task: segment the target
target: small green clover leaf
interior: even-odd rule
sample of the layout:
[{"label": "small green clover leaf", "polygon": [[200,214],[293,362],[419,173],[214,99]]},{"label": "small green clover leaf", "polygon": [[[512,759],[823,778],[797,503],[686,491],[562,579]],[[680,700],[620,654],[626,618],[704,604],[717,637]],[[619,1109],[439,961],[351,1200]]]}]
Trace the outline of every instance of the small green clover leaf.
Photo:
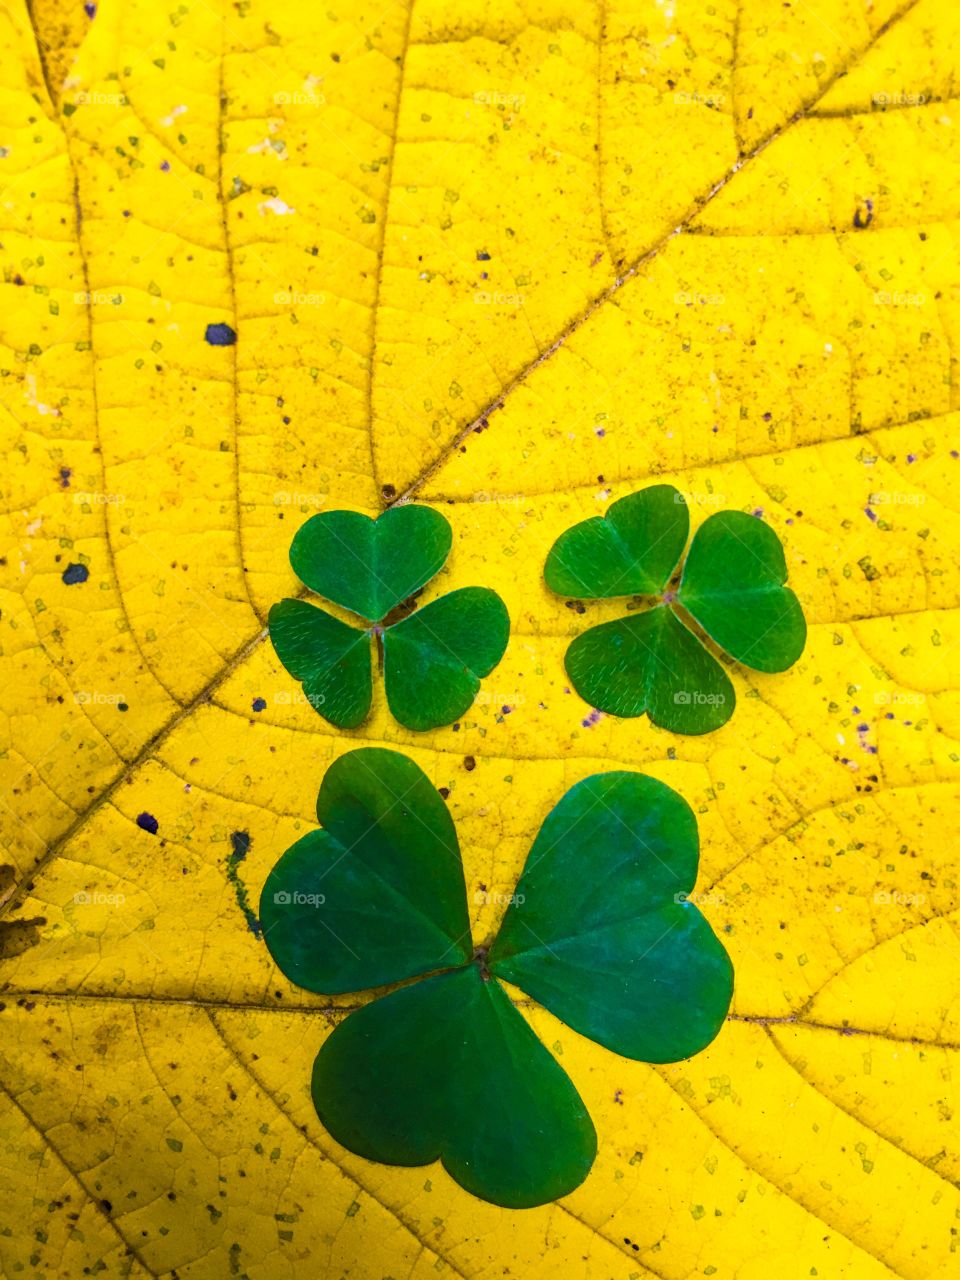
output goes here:
[{"label": "small green clover leaf", "polygon": [[806,624],[799,601],[786,583],[787,569],[780,538],[762,520],[738,511],[720,511],[708,517],[695,533],[676,587],[671,590],[689,534],[689,515],[684,497],[671,485],[655,485],[614,502],[603,517],[593,517],[571,527],[558,537],[547,556],[544,574],[548,586],[559,595],[596,599],[639,595],[654,598],[646,609],[587,630],[570,643],[565,659],[566,670],[579,695],[597,709],[625,718],[648,714],[652,722],[675,733],[702,734],[723,726],[734,712],[736,696],[728,675],[701,640],[700,631],[736,662],[766,673],[785,671],[798,660],[806,642]]},{"label": "small green clover leaf", "polygon": [[509,998],[501,981],[512,982],[581,1034],[626,1057],[652,1062],[672,1062],[701,1051],[720,1030],[732,997],[732,967],[726,952],[690,898],[699,858],[696,818],[684,800],[663,783],[637,773],[615,772],[588,777],[570,789],[543,822],[494,944],[473,948],[461,858],[455,828],[442,798],[413,760],[387,749],[364,748],[340,756],[323,777],[316,808],[322,828],[303,837],[283,854],[267,878],[259,904],[264,936],[273,959],[290,980],[316,993],[335,994],[407,982],[347,1016],[322,1045],[314,1064],[311,1093],[321,1122],[351,1152],[386,1164],[421,1166],[438,1160],[472,1194],[508,1208],[532,1207],[568,1194],[586,1178],[596,1154],[596,1130],[575,1087]]},{"label": "small green clover leaf", "polygon": [[439,513],[419,505],[394,506],[375,519],[344,509],[318,514],[306,522],[294,536],[289,559],[299,578],[310,590],[373,624],[361,631],[301,599],[284,599],[271,608],[268,627],[275,650],[287,671],[303,684],[305,697],[321,715],[340,729],[356,728],[368,716],[372,700],[371,637],[376,640],[384,675],[387,702],[394,717],[407,728],[420,731],[452,723],[472,705],[482,681],[502,659],[509,633],[509,618],[504,603],[494,591],[480,587],[461,588],[417,609],[413,597],[440,571],[451,549],[452,536],[449,522]]}]

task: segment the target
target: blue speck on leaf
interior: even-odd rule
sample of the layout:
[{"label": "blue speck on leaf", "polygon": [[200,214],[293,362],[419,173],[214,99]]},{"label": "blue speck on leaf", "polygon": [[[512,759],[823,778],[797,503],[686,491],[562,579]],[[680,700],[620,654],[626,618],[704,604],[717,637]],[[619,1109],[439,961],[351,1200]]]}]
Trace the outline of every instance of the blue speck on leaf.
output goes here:
[{"label": "blue speck on leaf", "polygon": [[215,346],[228,346],[236,344],[237,336],[235,330],[227,324],[222,322],[208,324],[205,333],[205,339],[208,344]]},{"label": "blue speck on leaf", "polygon": [[152,815],[146,812],[141,812],[136,819],[137,826],[153,835],[157,834],[159,826],[158,820]]},{"label": "blue speck on leaf", "polygon": [[869,508],[864,508],[864,512],[871,521],[876,522],[877,518],[876,513]]},{"label": "blue speck on leaf", "polygon": [[254,712],[260,712],[266,709],[267,704],[265,699],[261,697],[256,697],[252,703],[252,708]]},{"label": "blue speck on leaf", "polygon": [[62,581],[67,585],[75,585],[85,583],[89,576],[89,570],[87,566],[79,563],[70,563],[63,572],[62,577]]}]

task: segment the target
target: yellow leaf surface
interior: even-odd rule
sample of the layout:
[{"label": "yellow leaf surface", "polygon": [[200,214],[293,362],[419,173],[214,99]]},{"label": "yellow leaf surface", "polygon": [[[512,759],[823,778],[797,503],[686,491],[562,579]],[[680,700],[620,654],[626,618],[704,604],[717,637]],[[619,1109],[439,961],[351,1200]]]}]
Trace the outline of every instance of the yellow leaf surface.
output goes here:
[{"label": "yellow leaf surface", "polygon": [[[0,643],[3,682],[0,1109],[0,1272],[6,1275],[385,1280],[510,1276],[597,1280],[941,1280],[960,1268],[958,763],[960,759],[958,508],[960,285],[959,8],[949,0],[722,0],[702,6],[620,0],[433,0],[335,5],[105,0],[96,9],[11,0],[0,17],[0,254],[3,266],[0,385],[4,439]],[[294,988],[275,968],[248,914],[275,859],[311,823],[318,784],[331,760],[364,741],[404,749],[450,794],[478,939],[491,934],[543,816],[574,781],[605,768],[637,767],[671,784],[698,813],[703,851],[697,894],[736,965],[735,1006],[717,1041],[695,1060],[658,1068],[615,1058],[536,1008],[526,1010],[583,1095],[601,1136],[594,1172],[564,1203],[513,1213],[473,1200],[441,1170],[375,1166],[339,1149],[318,1123],[308,1092],[312,1057],[354,997],[326,1000]],[[542,561],[558,533],[656,476],[682,489],[696,524],[718,506],[761,512],[780,536],[811,628],[803,659],[782,677],[736,672],[737,713],[707,738],[677,738],[641,720],[591,722],[563,673],[570,638],[618,610],[600,601],[578,614],[544,588]],[[338,734],[306,705],[264,637],[265,610],[298,587],[286,560],[292,534],[314,511],[344,506],[373,513],[396,495],[436,504],[454,525],[454,552],[426,597],[478,582],[502,593],[514,624],[506,656],[461,724],[418,737],[401,729],[378,699],[363,729]],[[209,324],[232,327],[236,346],[205,341]],[[250,837],[242,865],[229,860],[236,832]]]}]

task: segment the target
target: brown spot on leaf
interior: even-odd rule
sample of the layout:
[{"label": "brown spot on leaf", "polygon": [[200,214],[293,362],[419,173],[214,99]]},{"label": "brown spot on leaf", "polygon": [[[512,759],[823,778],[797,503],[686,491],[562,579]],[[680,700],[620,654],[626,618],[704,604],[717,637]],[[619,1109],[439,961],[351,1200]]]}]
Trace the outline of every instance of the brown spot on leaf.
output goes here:
[{"label": "brown spot on leaf", "polygon": [[16,874],[15,869],[11,864],[0,865],[0,907],[4,904],[11,895],[16,883]]},{"label": "brown spot on leaf", "polygon": [[0,959],[9,959],[20,955],[39,943],[40,939],[39,929],[48,922],[45,917],[34,917],[29,919],[6,921],[0,922]]}]

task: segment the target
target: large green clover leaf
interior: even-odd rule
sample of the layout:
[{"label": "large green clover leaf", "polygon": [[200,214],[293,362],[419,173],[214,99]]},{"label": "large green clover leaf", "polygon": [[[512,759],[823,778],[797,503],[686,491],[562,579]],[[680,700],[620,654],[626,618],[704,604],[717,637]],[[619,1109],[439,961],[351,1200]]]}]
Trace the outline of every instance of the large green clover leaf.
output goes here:
[{"label": "large green clover leaf", "polygon": [[394,717],[408,729],[427,730],[453,722],[471,706],[482,681],[502,658],[509,634],[509,618],[503,600],[491,589],[471,586],[448,594],[417,610],[413,597],[443,568],[453,540],[449,523],[441,514],[423,506],[409,505],[390,508],[375,519],[353,511],[328,511],[310,518],[295,535],[289,555],[293,569],[309,589],[372,624],[361,631],[305,601],[289,598],[274,604],[269,615],[270,638],[284,667],[303,684],[305,697],[322,716],[339,728],[355,728],[367,718],[372,700],[372,645],[382,646],[387,702]]},{"label": "large green clover leaf", "polygon": [[624,1056],[652,1062],[674,1061],[700,1051],[718,1032],[732,997],[732,967],[722,946],[690,897],[699,861],[696,819],[685,801],[664,784],[628,771],[593,776],[573,786],[545,819],[496,940],[473,949],[457,834],[442,799],[412,760],[383,748],[349,751],[329,768],[320,789],[318,812],[323,828],[304,837],[283,855],[266,881],[259,905],[265,941],[284,974],[309,990],[332,994],[414,980],[349,1015],[324,1042],[315,1061],[311,1093],[319,1116],[333,1137],[354,1153],[389,1164],[422,1165],[438,1160],[460,1184],[479,1197],[512,1208],[531,1207],[570,1193],[588,1174],[596,1152],[596,1132],[575,1087],[509,999],[500,981],[514,983],[577,1031]]},{"label": "large green clover leaf", "polygon": [[734,712],[736,697],[729,677],[703,640],[712,642],[734,660],[762,672],[783,672],[799,658],[806,640],[806,626],[800,603],[786,583],[787,569],[780,538],[761,519],[734,510],[710,515],[695,533],[678,582],[670,591],[687,540],[690,520],[684,498],[672,485],[654,485],[613,503],[604,517],[593,517],[569,528],[556,540],[547,557],[544,574],[548,586],[559,594],[591,599],[637,595],[648,597],[643,610],[590,629],[571,642],[564,663],[577,693],[597,709],[626,718],[646,713],[654,724],[680,734],[701,734],[722,726]]}]

